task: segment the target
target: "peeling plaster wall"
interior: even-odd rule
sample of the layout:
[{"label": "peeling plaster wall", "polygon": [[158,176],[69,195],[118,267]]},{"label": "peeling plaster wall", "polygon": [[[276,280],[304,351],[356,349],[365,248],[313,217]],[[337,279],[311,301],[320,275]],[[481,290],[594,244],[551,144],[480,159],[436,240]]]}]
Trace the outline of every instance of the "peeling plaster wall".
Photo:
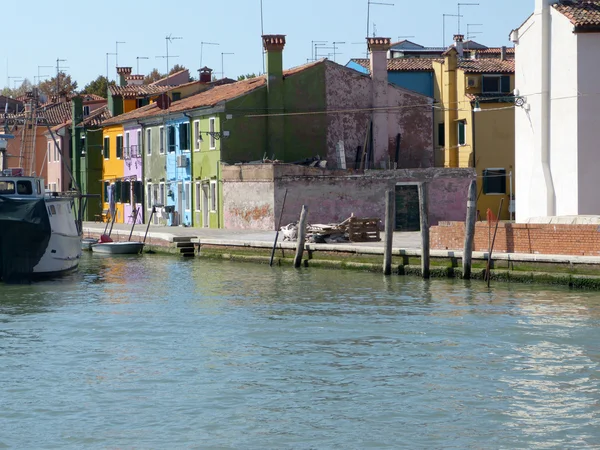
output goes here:
[{"label": "peeling plaster wall", "polygon": [[[426,168],[434,166],[433,139],[433,110],[430,105],[433,99],[389,84],[388,89],[388,106],[393,107],[403,107],[388,113],[388,155],[393,164],[395,158],[397,133],[402,135],[398,168]],[[372,81],[368,76],[358,77],[355,71],[340,65],[330,63],[325,66],[327,110],[363,109],[372,107]],[[340,141],[344,142],[346,157],[346,167],[354,168],[358,145],[364,148],[371,114],[368,110],[338,114],[329,114],[327,118],[327,142],[329,167],[337,167],[336,145]]]},{"label": "peeling plaster wall", "polygon": [[357,216],[384,219],[385,213],[385,190],[394,189],[397,183],[411,183],[427,181],[429,188],[429,202],[430,224],[435,225],[441,221],[463,221],[466,215],[466,200],[470,181],[476,177],[473,169],[425,169],[374,171],[367,171],[363,174],[341,171],[333,171],[289,165],[259,165],[255,166],[231,166],[223,168],[224,219],[226,228],[274,230],[281,210],[286,189],[287,196],[281,224],[298,221],[302,205],[307,205],[309,212],[309,223],[335,223],[343,221],[353,213]]}]

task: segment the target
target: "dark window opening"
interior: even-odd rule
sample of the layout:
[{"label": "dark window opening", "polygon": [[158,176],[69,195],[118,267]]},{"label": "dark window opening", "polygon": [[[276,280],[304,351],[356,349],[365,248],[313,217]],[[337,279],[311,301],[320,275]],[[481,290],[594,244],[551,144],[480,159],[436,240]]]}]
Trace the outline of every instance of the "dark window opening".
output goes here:
[{"label": "dark window opening", "polygon": [[483,194],[506,194],[506,169],[487,169],[483,171]]}]

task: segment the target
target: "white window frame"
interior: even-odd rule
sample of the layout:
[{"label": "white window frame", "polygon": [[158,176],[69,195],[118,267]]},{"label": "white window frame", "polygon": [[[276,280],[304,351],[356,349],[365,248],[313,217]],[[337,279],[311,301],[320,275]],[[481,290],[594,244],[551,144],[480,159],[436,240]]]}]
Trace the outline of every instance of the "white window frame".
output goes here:
[{"label": "white window frame", "polygon": [[58,146],[55,142],[54,147],[54,149],[53,162],[57,162],[59,161],[58,157],[59,153],[58,150]]},{"label": "white window frame", "polygon": [[218,181],[214,180],[210,182],[209,198],[210,208],[210,212],[216,212],[218,207],[218,202],[217,204],[218,197],[217,186],[217,182]]},{"label": "white window frame", "polygon": [[185,211],[191,211],[192,204],[191,197],[191,182],[185,182],[184,185],[185,208]]},{"label": "white window frame", "polygon": [[211,117],[210,119],[209,117],[209,130],[211,134],[209,136],[209,141],[210,143],[209,148],[212,150],[216,149],[216,140],[213,133],[215,133],[216,122],[216,118],[215,117]]},{"label": "white window frame", "polygon": [[201,212],[201,203],[202,193],[201,182],[196,182],[195,185],[195,211],[197,212]]},{"label": "white window frame", "polygon": [[146,187],[147,191],[146,195],[147,195],[146,203],[147,205],[147,210],[151,211],[152,209],[153,204],[152,197],[152,191],[153,187],[152,183],[147,183]]},{"label": "white window frame", "polygon": [[159,153],[160,155],[164,155],[166,151],[165,148],[165,127],[160,125],[159,130]]},{"label": "white window frame", "polygon": [[152,128],[147,128],[146,131],[146,153],[147,157],[152,155]]},{"label": "white window frame", "polygon": [[199,152],[201,148],[200,131],[200,120],[195,120],[193,123],[193,134],[194,144],[193,142],[195,152]]},{"label": "white window frame", "polygon": [[165,182],[160,182],[159,185],[159,191],[160,203],[164,206],[166,206],[166,189]]},{"label": "white window frame", "polygon": [[142,133],[141,129],[139,130],[137,130],[137,135],[136,133],[137,140],[136,157],[141,158],[142,156],[142,154],[140,150],[142,147]]},{"label": "white window frame", "polygon": [[[118,134],[115,138],[115,155],[117,160],[123,160],[124,158],[124,141],[123,136],[122,134]],[[117,155],[117,142],[119,137],[121,137],[122,143],[122,153],[120,159]]]}]

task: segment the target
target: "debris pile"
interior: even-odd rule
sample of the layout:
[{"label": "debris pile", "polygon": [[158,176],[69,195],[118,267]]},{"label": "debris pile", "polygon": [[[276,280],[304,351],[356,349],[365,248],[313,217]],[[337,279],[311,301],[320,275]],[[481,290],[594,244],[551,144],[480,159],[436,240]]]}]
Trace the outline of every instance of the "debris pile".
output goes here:
[{"label": "debris pile", "polygon": [[[352,216],[338,224],[311,224],[307,225],[306,242],[313,243],[331,243],[354,242],[369,242],[380,241],[380,233],[379,229],[380,219],[360,219]],[[280,228],[284,241],[296,241],[298,238],[298,223],[294,222]]]}]

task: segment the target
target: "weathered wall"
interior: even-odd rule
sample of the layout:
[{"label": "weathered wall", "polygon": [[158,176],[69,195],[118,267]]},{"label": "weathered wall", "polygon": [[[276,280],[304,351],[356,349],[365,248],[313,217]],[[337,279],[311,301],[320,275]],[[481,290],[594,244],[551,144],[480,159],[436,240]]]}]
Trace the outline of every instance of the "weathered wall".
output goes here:
[{"label": "weathered wall", "polygon": [[[387,91],[390,110],[388,117],[388,156],[390,161],[395,162],[396,143],[397,133],[401,134],[400,154],[398,164],[398,168],[425,168],[434,166],[433,141],[433,110],[429,104],[433,100],[427,97],[389,84]],[[357,76],[356,71],[333,63],[326,63],[326,82],[327,110],[334,111],[360,109],[367,109],[372,107],[371,79],[366,76]],[[336,144],[343,140],[346,154],[346,166],[350,168],[355,166],[357,146],[364,148],[371,116],[369,110],[336,114],[328,114],[327,119],[328,130],[327,137],[327,157],[330,162],[329,167],[336,167]]]},{"label": "weathered wall", "polygon": [[[597,225],[530,224],[500,223],[498,229],[494,246],[494,252],[507,253],[519,253],[596,256],[600,255],[600,233]],[[430,231],[431,248],[443,250],[462,250],[464,245],[464,222],[440,222],[438,226],[432,227]],[[474,251],[488,252],[488,238],[490,230],[487,222],[477,222],[475,232]],[[492,236],[494,231],[493,226],[491,230]]]},{"label": "weathered wall", "polygon": [[469,169],[424,169],[384,171],[368,171],[364,174],[339,171],[333,171],[289,165],[250,165],[223,167],[222,171],[226,228],[273,229],[281,211],[286,190],[287,196],[282,218],[282,225],[298,220],[302,205],[309,207],[309,223],[335,223],[343,221],[351,215],[384,219],[385,211],[385,190],[394,189],[397,183],[413,183],[427,181],[429,186],[430,221],[432,225],[444,220],[464,220],[466,213],[466,198],[470,181],[474,178],[474,171]]}]

